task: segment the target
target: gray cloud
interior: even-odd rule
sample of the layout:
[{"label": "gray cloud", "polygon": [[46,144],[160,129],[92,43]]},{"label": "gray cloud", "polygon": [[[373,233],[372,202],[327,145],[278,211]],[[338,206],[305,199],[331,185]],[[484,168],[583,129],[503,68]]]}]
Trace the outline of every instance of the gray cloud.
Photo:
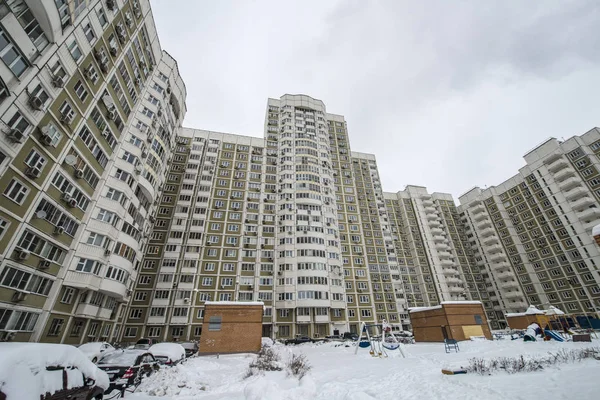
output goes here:
[{"label": "gray cloud", "polygon": [[453,2],[439,1],[417,2],[385,0],[373,1],[230,1],[208,2],[182,1],[152,0],[162,46],[177,59],[188,90],[187,126],[261,136],[267,97],[278,97],[285,93],[304,93],[323,100],[329,111],[347,116],[352,150],[376,153],[386,191],[402,190],[405,184],[421,184],[433,191],[446,191],[457,195],[474,185],[494,185],[512,176],[523,163],[521,156],[549,136],[564,137],[581,134],[597,124],[595,95],[590,89],[599,85],[599,36],[595,29],[600,17],[600,3],[593,1],[513,1],[497,2],[463,1]]}]

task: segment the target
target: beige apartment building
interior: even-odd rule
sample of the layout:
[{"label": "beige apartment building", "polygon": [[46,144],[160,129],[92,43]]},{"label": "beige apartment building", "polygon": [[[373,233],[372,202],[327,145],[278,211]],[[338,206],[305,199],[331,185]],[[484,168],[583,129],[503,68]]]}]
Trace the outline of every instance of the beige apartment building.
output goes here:
[{"label": "beige apartment building", "polygon": [[160,48],[148,0],[80,1],[13,1],[0,2],[0,115],[2,130],[0,141],[0,340],[76,343],[119,337],[117,317],[129,300],[152,226],[151,220],[178,130],[185,114],[185,89],[174,60]]},{"label": "beige apartment building", "polygon": [[484,190],[475,188],[461,196],[458,208],[450,195],[411,185],[396,193],[383,191],[375,155],[352,151],[345,117],[327,112],[324,102],[301,94],[268,99],[262,138],[181,127],[186,111],[186,91],[175,60],[160,47],[148,0],[26,1],[0,2],[0,121],[0,340],[78,343],[94,340],[133,341],[141,337],[169,340],[199,339],[203,330],[205,301],[263,301],[262,335],[283,339],[305,334],[316,338],[360,330],[360,323],[390,322],[397,329],[411,329],[408,308],[436,305],[443,301],[481,300],[491,329],[504,328],[505,313],[524,311],[528,305],[555,306],[575,315],[592,312],[600,306],[599,250],[592,242],[591,227],[598,223],[600,130],[596,129],[563,142],[551,139],[525,155],[526,166],[504,183]]},{"label": "beige apartment building", "polygon": [[570,314],[596,316],[600,306],[600,253],[592,238],[592,229],[600,217],[600,176],[599,172],[600,130],[595,128],[580,136],[576,136],[564,141],[549,139],[525,155],[526,164],[517,174],[501,184],[485,189],[473,188],[459,198],[461,204],[459,208],[476,261],[481,268],[496,312],[524,312],[530,303],[546,310],[551,304]]}]

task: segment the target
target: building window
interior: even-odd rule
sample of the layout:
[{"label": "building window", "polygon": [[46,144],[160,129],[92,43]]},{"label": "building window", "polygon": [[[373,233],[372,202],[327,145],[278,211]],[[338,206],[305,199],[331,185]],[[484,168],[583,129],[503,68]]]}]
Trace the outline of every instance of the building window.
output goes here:
[{"label": "building window", "polygon": [[74,60],[77,63],[82,59],[83,55],[75,39],[68,45],[68,49]]},{"label": "building window", "polygon": [[221,330],[222,318],[221,316],[211,316],[209,319],[209,326],[208,330],[211,331],[219,331]]},{"label": "building window", "polygon": [[10,222],[7,220],[1,217],[0,218],[0,241],[6,232],[9,226],[10,226]]},{"label": "building window", "polygon": [[61,333],[62,327],[64,323],[64,319],[60,318],[55,318],[52,322],[49,329],[48,334],[48,336],[57,336]]},{"label": "building window", "polygon": [[19,78],[28,67],[26,59],[20,52],[16,46],[11,42],[7,34],[0,27],[0,56],[8,68]]},{"label": "building window", "polygon": [[183,335],[184,333],[184,327],[173,327],[171,332],[173,337],[179,337]]},{"label": "building window", "polygon": [[24,134],[26,134],[26,133],[28,129],[31,125],[22,115],[18,110],[9,121],[7,124],[9,128],[18,130],[20,132]]},{"label": "building window", "polygon": [[87,91],[84,87],[81,81],[79,81],[74,85],[74,89],[77,96],[84,103],[88,96],[88,92]]},{"label": "building window", "polygon": [[126,327],[124,333],[124,337],[135,337],[137,334],[138,327]]},{"label": "building window", "polygon": [[75,291],[74,289],[69,287],[65,287],[65,289],[61,298],[60,302],[64,304],[71,304],[74,296]]},{"label": "building window", "polygon": [[25,159],[24,163],[28,166],[34,168],[38,168],[36,169],[42,170],[46,162],[46,159],[34,149],[33,148]]},{"label": "building window", "polygon": [[96,37],[92,27],[90,23],[87,23],[84,27],[84,33],[89,43],[92,44],[96,39]]},{"label": "building window", "polygon": [[3,194],[10,199],[19,205],[23,203],[29,191],[29,188],[21,182],[14,178],[13,178],[5,190]]}]

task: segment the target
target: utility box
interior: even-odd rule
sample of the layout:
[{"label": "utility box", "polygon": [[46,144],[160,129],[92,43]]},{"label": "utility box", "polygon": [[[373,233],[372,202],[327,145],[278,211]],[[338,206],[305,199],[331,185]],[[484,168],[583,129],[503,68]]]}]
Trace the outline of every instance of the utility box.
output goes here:
[{"label": "utility box", "polygon": [[444,339],[454,339],[458,341],[469,340],[473,337],[484,337],[491,340],[492,336],[488,324],[485,312],[482,303],[478,301],[446,301],[437,306],[410,308],[409,311],[415,342],[444,342]]},{"label": "utility box", "polygon": [[205,304],[202,333],[199,346],[199,355],[258,352],[261,346],[263,311],[263,302],[251,302],[209,301]]}]

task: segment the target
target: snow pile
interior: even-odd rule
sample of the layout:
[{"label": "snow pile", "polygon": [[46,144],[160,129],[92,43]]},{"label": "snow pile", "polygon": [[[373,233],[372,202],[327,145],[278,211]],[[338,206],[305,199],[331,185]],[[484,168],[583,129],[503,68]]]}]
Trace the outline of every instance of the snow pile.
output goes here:
[{"label": "snow pile", "polygon": [[261,340],[261,347],[269,347],[274,345],[274,342],[271,338],[267,337],[262,337]]},{"label": "snow pile", "polygon": [[0,390],[6,394],[8,400],[17,399],[30,399],[39,398],[41,394],[52,393],[62,389],[62,370],[49,371],[45,368],[58,366],[65,367],[72,366],[79,370],[68,370],[68,388],[82,386],[84,382],[81,373],[87,378],[94,379],[97,386],[107,389],[109,385],[109,380],[107,374],[99,369],[81,352],[74,346],[55,344],[21,343],[0,343]]},{"label": "snow pile", "polygon": [[148,351],[156,357],[165,357],[174,362],[185,358],[185,350],[183,346],[177,343],[160,343],[154,345],[150,347]]},{"label": "snow pile", "polygon": [[453,376],[442,375],[441,369],[458,369],[469,366],[469,359],[478,358],[489,360],[501,357],[547,357],[549,352],[598,346],[600,342],[586,343],[509,340],[488,341],[460,341],[460,352],[445,354],[443,343],[420,343],[404,346],[408,351],[407,358],[402,358],[397,351],[388,351],[388,358],[372,357],[367,349],[358,348],[358,354],[354,354],[356,348],[354,343],[348,347],[336,342],[292,346],[274,345],[284,365],[292,354],[305,354],[312,369],[301,381],[288,375],[286,370],[268,372],[243,379],[250,363],[255,359],[255,355],[222,355],[218,357],[197,357],[173,368],[164,369],[143,382],[136,393],[127,396],[134,400],[157,400],[157,396],[166,396],[160,400],[273,399],[357,400],[370,399],[399,399],[404,400],[425,399],[498,400],[539,398],[542,394],[545,400],[573,398],[573,386],[564,382],[576,382],[577,399],[592,399],[597,397],[600,362],[593,359],[575,363],[560,364],[560,368],[551,366],[541,371],[516,374],[497,373],[484,376],[475,373]]},{"label": "snow pile", "polygon": [[265,375],[249,378],[249,382],[244,389],[244,395],[247,400],[278,400],[282,399],[295,400],[299,400],[312,399],[316,397],[317,391],[315,382],[308,376],[299,381],[290,377],[283,371],[275,371]]}]

